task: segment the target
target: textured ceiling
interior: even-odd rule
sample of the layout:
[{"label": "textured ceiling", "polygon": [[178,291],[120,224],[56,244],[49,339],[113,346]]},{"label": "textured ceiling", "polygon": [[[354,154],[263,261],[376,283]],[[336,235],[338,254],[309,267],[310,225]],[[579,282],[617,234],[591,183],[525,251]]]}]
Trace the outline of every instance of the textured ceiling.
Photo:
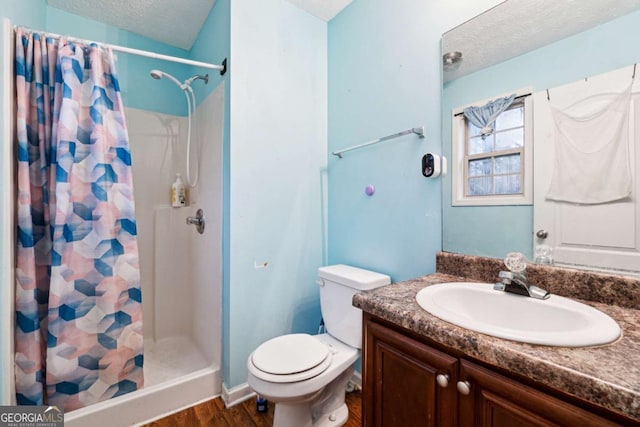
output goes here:
[{"label": "textured ceiling", "polygon": [[182,49],[190,50],[200,31],[200,30],[216,0],[47,0],[49,6],[115,26]]},{"label": "textured ceiling", "polygon": [[[161,42],[187,50],[191,49],[210,11],[216,0],[47,0],[49,6],[105,23],[149,38]],[[353,0],[287,0],[293,4],[324,21],[329,21],[347,6]]]},{"label": "textured ceiling", "polygon": [[337,15],[339,13],[348,5],[353,1],[351,0],[287,0],[290,2],[322,20],[327,22]]},{"label": "textured ceiling", "polygon": [[489,66],[493,65],[606,22],[640,8],[640,0],[508,0],[443,34],[442,45],[443,53],[457,51],[462,52],[462,60],[457,69],[444,70],[444,81],[446,82]]}]

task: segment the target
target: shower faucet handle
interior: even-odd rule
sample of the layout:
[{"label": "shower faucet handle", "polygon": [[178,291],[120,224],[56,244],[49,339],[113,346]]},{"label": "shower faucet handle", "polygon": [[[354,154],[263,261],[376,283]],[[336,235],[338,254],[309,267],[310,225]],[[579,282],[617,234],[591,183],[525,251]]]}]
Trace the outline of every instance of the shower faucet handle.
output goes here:
[{"label": "shower faucet handle", "polygon": [[189,225],[195,225],[196,229],[198,233],[203,234],[205,226],[205,221],[203,211],[202,209],[198,209],[195,216],[190,216],[186,218],[186,224]]}]

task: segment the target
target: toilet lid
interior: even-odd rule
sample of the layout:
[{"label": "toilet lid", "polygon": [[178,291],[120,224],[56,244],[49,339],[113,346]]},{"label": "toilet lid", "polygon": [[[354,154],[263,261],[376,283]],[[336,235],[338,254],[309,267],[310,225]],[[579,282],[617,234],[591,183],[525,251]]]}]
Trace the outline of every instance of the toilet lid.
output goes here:
[{"label": "toilet lid", "polygon": [[297,373],[307,371],[319,365],[326,360],[330,353],[329,348],[313,336],[306,334],[291,334],[274,338],[260,345],[254,352],[252,356],[252,362],[256,368],[266,373],[278,375],[288,375]]}]

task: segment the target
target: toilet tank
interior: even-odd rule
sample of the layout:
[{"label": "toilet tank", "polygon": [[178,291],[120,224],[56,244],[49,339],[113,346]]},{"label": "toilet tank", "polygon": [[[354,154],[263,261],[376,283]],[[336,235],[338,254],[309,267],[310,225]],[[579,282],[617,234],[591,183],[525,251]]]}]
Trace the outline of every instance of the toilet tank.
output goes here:
[{"label": "toilet tank", "polygon": [[335,265],[318,268],[318,283],[320,287],[320,298],[322,314],[326,330],[330,335],[351,346],[360,349],[362,338],[362,311],[352,305],[352,298],[355,293],[374,289],[385,285],[390,284],[390,277],[383,274],[346,265]]}]

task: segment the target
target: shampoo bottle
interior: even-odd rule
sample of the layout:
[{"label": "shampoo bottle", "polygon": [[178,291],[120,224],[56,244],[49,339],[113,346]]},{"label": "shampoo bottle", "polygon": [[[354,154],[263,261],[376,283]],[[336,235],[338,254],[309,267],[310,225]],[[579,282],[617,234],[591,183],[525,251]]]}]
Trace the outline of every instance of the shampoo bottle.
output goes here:
[{"label": "shampoo bottle", "polygon": [[181,177],[181,173],[177,173],[175,182],[172,184],[171,199],[171,203],[173,207],[182,207],[186,206],[186,189]]}]

